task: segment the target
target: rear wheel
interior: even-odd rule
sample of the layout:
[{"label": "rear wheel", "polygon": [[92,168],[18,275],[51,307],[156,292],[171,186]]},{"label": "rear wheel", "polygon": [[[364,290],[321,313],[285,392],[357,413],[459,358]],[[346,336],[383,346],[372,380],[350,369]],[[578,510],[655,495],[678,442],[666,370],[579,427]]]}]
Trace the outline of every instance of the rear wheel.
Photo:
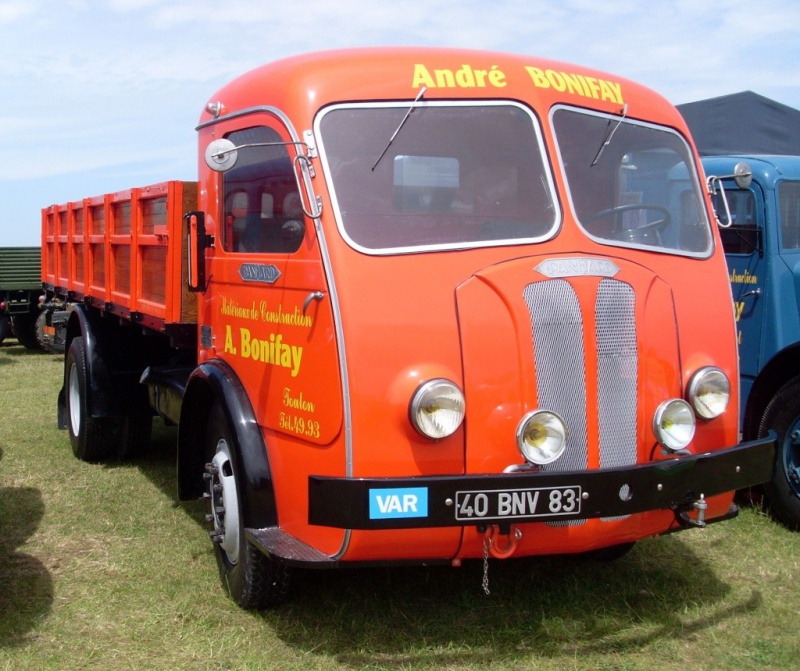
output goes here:
[{"label": "rear wheel", "polygon": [[91,387],[85,345],[82,337],[77,337],[72,340],[65,359],[65,381],[67,422],[73,452],[78,459],[90,462],[97,462],[110,456],[116,441],[114,420],[110,418],[92,418],[89,412]]},{"label": "rear wheel", "polygon": [[11,327],[10,319],[7,315],[3,314],[0,318],[0,343],[2,343],[6,338],[10,336],[12,332]]},{"label": "rear wheel", "polygon": [[205,467],[211,511],[208,517],[213,524],[213,529],[210,533],[215,545],[215,552],[222,581],[234,601],[244,609],[263,608],[279,604],[286,599],[290,577],[289,568],[270,559],[247,541],[244,531],[244,522],[242,517],[240,480],[235,459],[235,439],[220,404],[216,403],[211,412],[206,436],[205,453],[209,460]]},{"label": "rear wheel", "polygon": [[13,323],[14,333],[19,343],[28,349],[33,350],[42,350],[37,337],[36,328],[36,317],[39,315],[31,314],[20,314],[13,317]]},{"label": "rear wheel", "polygon": [[792,530],[800,530],[800,378],[796,378],[783,386],[768,404],[763,414],[759,428],[759,436],[763,437],[772,428],[778,435],[778,439],[773,477],[764,487],[769,506],[774,515],[785,525]]}]

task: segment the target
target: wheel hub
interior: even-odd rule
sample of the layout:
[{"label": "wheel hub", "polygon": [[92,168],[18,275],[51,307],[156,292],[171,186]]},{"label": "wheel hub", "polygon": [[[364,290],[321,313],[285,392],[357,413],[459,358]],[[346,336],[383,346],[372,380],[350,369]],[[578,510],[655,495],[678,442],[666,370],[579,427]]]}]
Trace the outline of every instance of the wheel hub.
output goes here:
[{"label": "wheel hub", "polygon": [[226,440],[220,440],[217,446],[217,451],[210,463],[206,464],[206,477],[209,484],[209,498],[211,505],[211,512],[208,516],[209,521],[213,523],[213,529],[210,533],[213,540],[217,542],[231,564],[236,564],[239,558],[240,546],[240,534],[238,500],[235,477],[228,447]]}]

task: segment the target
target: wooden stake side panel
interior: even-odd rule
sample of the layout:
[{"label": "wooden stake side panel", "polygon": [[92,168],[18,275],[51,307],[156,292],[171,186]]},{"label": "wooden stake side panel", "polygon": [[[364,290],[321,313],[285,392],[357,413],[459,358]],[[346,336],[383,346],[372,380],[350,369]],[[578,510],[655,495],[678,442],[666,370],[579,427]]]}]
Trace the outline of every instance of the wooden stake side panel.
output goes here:
[{"label": "wooden stake side panel", "polygon": [[137,313],[165,324],[178,323],[197,323],[197,298],[187,290],[186,237],[184,233],[183,213],[197,208],[197,184],[190,182],[171,181],[48,207],[42,211],[42,281],[74,300],[88,299],[118,314]]}]

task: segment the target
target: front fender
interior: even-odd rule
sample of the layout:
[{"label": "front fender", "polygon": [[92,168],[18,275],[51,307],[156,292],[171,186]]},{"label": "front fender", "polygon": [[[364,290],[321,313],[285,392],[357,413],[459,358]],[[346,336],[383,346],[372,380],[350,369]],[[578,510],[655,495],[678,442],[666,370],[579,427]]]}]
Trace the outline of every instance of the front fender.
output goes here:
[{"label": "front fender", "polygon": [[241,512],[245,526],[259,528],[278,525],[274,491],[265,440],[245,388],[231,367],[219,360],[211,360],[200,365],[190,375],[181,406],[178,439],[178,476],[179,498],[185,500],[201,497],[204,489],[203,473],[208,457],[201,452],[211,408],[215,401],[220,402],[235,438],[234,457],[240,488]]}]

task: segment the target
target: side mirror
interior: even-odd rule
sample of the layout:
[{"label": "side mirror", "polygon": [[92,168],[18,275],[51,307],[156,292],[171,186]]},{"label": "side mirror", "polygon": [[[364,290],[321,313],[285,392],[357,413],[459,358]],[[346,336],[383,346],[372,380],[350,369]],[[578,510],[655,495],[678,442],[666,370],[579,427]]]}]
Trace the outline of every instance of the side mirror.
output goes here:
[{"label": "side mirror", "polygon": [[238,157],[238,150],[232,141],[223,138],[212,141],[207,147],[204,154],[206,165],[212,170],[216,172],[225,172],[231,169],[236,164]]},{"label": "side mirror", "polygon": [[717,223],[721,228],[729,228],[732,224],[732,218],[727,198],[723,187],[722,180],[727,179],[733,179],[739,189],[746,189],[750,186],[752,179],[752,172],[750,167],[746,162],[742,161],[735,165],[733,174],[729,175],[719,176],[710,175],[707,179],[707,186],[709,194],[715,195],[719,192],[721,196],[721,201],[725,210],[727,224],[723,224],[718,214],[715,212]]},{"label": "side mirror", "polygon": [[189,292],[204,292],[206,288],[205,259],[205,251],[207,247],[212,247],[214,243],[214,235],[206,235],[205,228],[204,213],[199,211],[192,211],[184,214],[184,219],[187,223],[187,267],[188,271],[187,283]]}]

